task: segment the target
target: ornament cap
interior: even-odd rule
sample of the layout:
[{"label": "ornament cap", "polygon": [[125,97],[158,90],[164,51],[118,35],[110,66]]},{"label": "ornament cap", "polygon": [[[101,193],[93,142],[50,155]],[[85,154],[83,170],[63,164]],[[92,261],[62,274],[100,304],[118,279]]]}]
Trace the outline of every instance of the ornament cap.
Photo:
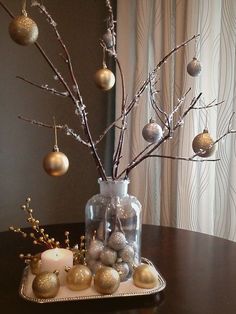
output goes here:
[{"label": "ornament cap", "polygon": [[53,152],[59,152],[59,147],[56,145],[54,145],[53,150]]},{"label": "ornament cap", "polygon": [[155,123],[156,122],[152,117],[149,119],[149,123]]},{"label": "ornament cap", "polygon": [[203,133],[209,133],[207,128],[204,128]]}]

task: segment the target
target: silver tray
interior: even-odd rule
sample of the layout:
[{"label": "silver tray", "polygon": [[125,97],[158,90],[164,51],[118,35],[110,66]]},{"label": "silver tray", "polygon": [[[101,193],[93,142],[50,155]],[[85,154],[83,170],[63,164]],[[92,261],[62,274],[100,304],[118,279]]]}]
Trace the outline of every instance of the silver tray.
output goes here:
[{"label": "silver tray", "polygon": [[[118,289],[114,294],[108,295],[102,295],[95,291],[93,285],[89,288],[85,290],[81,291],[72,291],[65,287],[67,286],[61,286],[59,292],[55,298],[46,299],[42,299],[36,298],[32,290],[32,282],[35,276],[31,272],[28,266],[24,270],[20,286],[19,293],[21,297],[29,301],[40,303],[48,303],[70,301],[74,301],[96,299],[100,299],[121,297],[140,296],[150,295],[155,294],[163,290],[166,286],[166,282],[158,270],[155,268],[157,272],[159,280],[157,286],[151,289],[144,289],[136,287],[133,283],[132,279],[121,283]],[[154,265],[147,259],[142,257],[142,261],[151,265]]]}]

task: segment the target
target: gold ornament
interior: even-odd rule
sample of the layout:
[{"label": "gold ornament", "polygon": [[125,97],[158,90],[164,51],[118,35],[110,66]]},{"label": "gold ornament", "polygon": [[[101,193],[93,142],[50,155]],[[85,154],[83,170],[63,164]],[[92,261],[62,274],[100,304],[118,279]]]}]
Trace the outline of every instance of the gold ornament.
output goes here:
[{"label": "gold ornament", "polygon": [[55,144],[52,152],[49,153],[44,157],[43,164],[44,169],[49,175],[54,176],[61,176],[65,174],[68,170],[69,166],[69,161],[67,157],[64,153],[60,152],[58,147],[57,140],[57,128],[55,120],[55,118],[53,118],[54,122],[54,130]]},{"label": "gold ornament", "polygon": [[199,134],[193,139],[192,146],[193,149],[196,154],[201,157],[208,157],[212,155],[214,153],[215,149],[214,141],[209,134],[207,129],[204,129],[202,133]]},{"label": "gold ornament", "polygon": [[104,267],[99,268],[96,273],[94,279],[94,286],[96,290],[97,291],[102,294],[111,294],[115,292],[118,288],[120,284],[120,277],[118,272],[113,268],[104,266]]},{"label": "gold ornament", "polygon": [[14,41],[18,44],[26,46],[35,43],[38,37],[38,33],[39,33],[37,25],[31,18],[27,17],[27,15],[21,15],[16,17],[11,21],[11,22],[9,26],[9,33],[13,41]]},{"label": "gold ornament", "polygon": [[146,264],[142,264],[136,267],[133,274],[133,281],[135,285],[135,286],[146,289],[151,289],[155,287],[157,285],[158,281],[158,275],[154,267],[151,266]]},{"label": "gold ornament", "polygon": [[199,60],[198,60],[195,56],[192,61],[188,63],[187,67],[187,71],[189,75],[194,77],[197,76],[198,76],[201,71],[201,65]]},{"label": "gold ornament", "polygon": [[90,270],[87,266],[81,265],[75,265],[68,271],[66,279],[67,286],[70,290],[77,291],[83,290],[89,288],[91,284],[92,278],[92,274]]},{"label": "gold ornament", "polygon": [[32,257],[30,263],[29,263],[31,271],[32,274],[36,275],[40,273],[41,265],[41,253],[39,253]]},{"label": "gold ornament", "polygon": [[105,67],[103,68],[98,70],[95,74],[95,82],[97,86],[101,89],[105,91],[109,90],[114,86],[115,82],[115,77],[112,71],[111,71]]},{"label": "gold ornament", "polygon": [[43,162],[43,166],[45,170],[49,175],[54,176],[60,176],[64,175],[67,171],[69,167],[69,161],[66,155],[63,153],[59,151],[55,151],[48,153],[44,158]]},{"label": "gold ornament", "polygon": [[60,287],[60,283],[58,277],[58,271],[57,273],[47,272],[43,272],[35,276],[32,285],[32,289],[34,293],[37,298],[42,298],[46,299],[48,298],[52,298],[56,296],[58,292]]}]

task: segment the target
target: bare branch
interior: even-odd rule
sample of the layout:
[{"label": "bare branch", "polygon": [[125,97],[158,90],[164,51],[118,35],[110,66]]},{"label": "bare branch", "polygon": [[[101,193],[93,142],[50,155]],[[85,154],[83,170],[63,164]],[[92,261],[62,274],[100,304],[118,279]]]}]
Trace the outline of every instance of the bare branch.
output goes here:
[{"label": "bare branch", "polygon": [[71,135],[73,137],[79,142],[84,145],[88,147],[90,147],[90,144],[82,139],[79,134],[77,134],[74,130],[70,128],[66,125],[56,125],[47,124],[43,122],[38,121],[33,119],[27,118],[20,115],[19,114],[18,118],[25,121],[37,126],[42,127],[50,128],[52,129],[56,127],[59,130],[64,130],[67,135]]},{"label": "bare branch", "polygon": [[176,160],[188,161],[195,162],[210,162],[214,161],[213,162],[221,160],[219,158],[215,159],[203,159],[205,158],[199,159],[194,159],[194,158],[196,155],[193,156],[188,158],[188,157],[171,156],[160,155],[154,154],[155,155],[151,154],[152,155],[148,155],[147,158],[151,157],[162,158]]},{"label": "bare branch", "polygon": [[67,91],[63,92],[58,91],[53,88],[48,87],[47,83],[46,85],[42,85],[35,83],[20,76],[17,76],[15,77],[31,85],[41,89],[49,92],[55,95],[64,97],[68,97],[69,95],[69,93]]}]

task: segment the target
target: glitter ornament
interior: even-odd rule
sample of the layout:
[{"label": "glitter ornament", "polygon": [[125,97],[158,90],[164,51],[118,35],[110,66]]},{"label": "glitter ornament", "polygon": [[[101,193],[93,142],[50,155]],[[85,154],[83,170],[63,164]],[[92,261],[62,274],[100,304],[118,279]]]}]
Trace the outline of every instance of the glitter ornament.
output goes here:
[{"label": "glitter ornament", "polygon": [[109,90],[114,86],[115,82],[115,77],[112,71],[111,71],[105,67],[105,68],[100,69],[95,73],[95,77],[94,77],[96,85],[101,89],[105,91]]},{"label": "glitter ornament", "polygon": [[215,149],[214,141],[209,134],[207,129],[204,129],[202,133],[200,133],[193,139],[192,146],[193,149],[196,154],[201,157],[208,157],[210,156],[214,153]]},{"label": "glitter ornament", "polygon": [[145,140],[150,143],[155,143],[159,141],[162,137],[163,136],[163,132],[161,126],[155,122],[155,121],[151,119],[149,123],[144,126],[142,131],[142,135]]},{"label": "glitter ornament", "polygon": [[30,266],[31,273],[35,275],[39,274],[41,269],[41,253],[39,253],[32,257],[32,258],[29,264]]},{"label": "glitter ornament", "polygon": [[192,61],[188,63],[187,67],[187,71],[189,75],[194,77],[197,76],[198,76],[201,71],[201,65],[199,60],[198,60],[195,56]]},{"label": "glitter ornament", "polygon": [[103,264],[107,266],[111,266],[116,262],[117,256],[117,252],[108,247],[105,247],[103,251],[102,251],[100,255],[100,259],[102,263]]},{"label": "glitter ornament", "polygon": [[88,258],[95,259],[93,260],[99,259],[101,252],[103,251],[104,245],[101,241],[97,240],[92,240],[88,249],[88,253],[87,251]]},{"label": "glitter ornament", "polygon": [[134,251],[133,247],[129,246],[131,245],[127,245],[120,251],[119,252],[119,256],[124,262],[131,263],[133,261],[134,257]]},{"label": "glitter ornament", "polygon": [[87,266],[81,265],[76,265],[69,269],[68,271],[66,279],[66,284],[69,289],[74,291],[78,291],[86,289],[90,287],[91,286],[92,278],[92,274],[90,270]]},{"label": "glitter ornament", "polygon": [[97,271],[97,270],[103,266],[101,262],[102,261],[94,260],[90,259],[92,260],[86,260],[88,264],[89,268],[92,272],[94,275]]},{"label": "glitter ornament", "polygon": [[14,18],[9,25],[9,33],[13,41],[14,41],[18,44],[25,46],[32,44],[37,40],[39,31],[36,23],[26,15],[21,15]]},{"label": "glitter ornament", "polygon": [[146,289],[151,289],[157,286],[158,282],[158,275],[154,267],[151,266],[146,264],[142,264],[135,268],[133,275],[133,281],[135,285],[135,286]]},{"label": "glitter ornament", "polygon": [[115,38],[112,34],[111,30],[109,28],[104,34],[102,38],[106,46],[106,48],[110,49],[111,48],[114,46],[115,46]]},{"label": "glitter ornament", "polygon": [[108,241],[108,246],[116,251],[122,250],[126,245],[126,239],[123,233],[121,232],[113,232],[110,237]]},{"label": "glitter ornament", "polygon": [[59,290],[60,286],[60,283],[58,277],[58,272],[53,272],[55,273],[49,272],[43,272],[35,276],[32,285],[32,289],[34,293],[37,298],[43,298],[45,299],[50,298],[54,298],[57,294]]},{"label": "glitter ornament", "polygon": [[94,286],[97,292],[101,293],[102,294],[111,294],[115,292],[118,288],[120,284],[120,278],[119,274],[115,269],[111,267],[104,266],[97,270],[97,271],[94,278]]},{"label": "glitter ornament", "polygon": [[124,262],[119,262],[121,263],[117,263],[113,266],[117,271],[119,273],[120,279],[121,282],[126,281],[128,278],[128,274],[129,276],[130,269],[128,264]]}]

